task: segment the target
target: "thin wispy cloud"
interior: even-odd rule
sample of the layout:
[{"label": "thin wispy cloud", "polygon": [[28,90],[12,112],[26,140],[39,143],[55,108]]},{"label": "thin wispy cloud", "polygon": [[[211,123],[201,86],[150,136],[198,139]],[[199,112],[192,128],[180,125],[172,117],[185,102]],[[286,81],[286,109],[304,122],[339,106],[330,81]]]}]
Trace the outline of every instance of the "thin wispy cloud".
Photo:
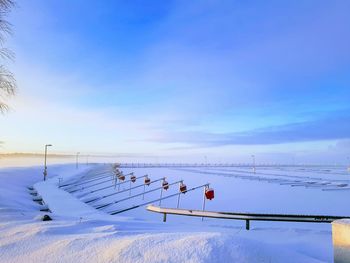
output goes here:
[{"label": "thin wispy cloud", "polygon": [[343,140],[350,139],[350,114],[346,116],[336,117],[331,117],[312,121],[297,123],[292,123],[284,125],[268,127],[261,129],[252,130],[244,132],[234,133],[216,133],[194,132],[171,132],[160,135],[154,140],[166,143],[182,143],[199,147],[211,147],[231,145],[265,145],[274,144],[295,143],[315,141]]},{"label": "thin wispy cloud", "polygon": [[[328,1],[289,2],[273,1],[264,2],[210,1],[151,1],[144,5],[125,1],[94,2],[66,1],[38,3],[19,0],[19,7],[9,20],[14,24],[15,34],[11,41],[17,58],[14,70],[20,85],[19,95],[13,102],[14,112],[0,122],[3,127],[0,140],[5,141],[7,151],[23,151],[23,146],[33,149],[44,140],[54,139],[57,145],[64,145],[64,150],[101,151],[105,146],[107,152],[150,152],[160,155],[167,153],[170,147],[214,147],[240,145],[246,147],[266,146],[265,151],[275,151],[267,145],[319,141],[320,148],[327,149],[329,143],[325,141],[346,139],[349,104],[350,33],[348,12],[350,5],[348,1],[339,1],[335,4]],[[21,135],[18,128],[30,121],[32,125]]]}]

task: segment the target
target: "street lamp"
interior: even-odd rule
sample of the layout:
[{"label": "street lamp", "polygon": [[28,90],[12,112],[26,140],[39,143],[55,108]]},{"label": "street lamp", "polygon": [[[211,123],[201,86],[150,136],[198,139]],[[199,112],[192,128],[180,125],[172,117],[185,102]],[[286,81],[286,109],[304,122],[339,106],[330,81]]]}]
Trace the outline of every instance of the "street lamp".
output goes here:
[{"label": "street lamp", "polygon": [[255,160],[255,155],[251,155],[251,156],[253,159],[253,169],[254,175],[256,173],[256,169]]},{"label": "street lamp", "polygon": [[43,173],[44,177],[44,181],[46,180],[47,172],[47,147],[53,146],[50,144],[46,144],[45,146],[45,150],[44,165],[44,171]]},{"label": "street lamp", "polygon": [[78,157],[80,153],[81,152],[77,152],[76,155],[76,169],[78,169]]}]

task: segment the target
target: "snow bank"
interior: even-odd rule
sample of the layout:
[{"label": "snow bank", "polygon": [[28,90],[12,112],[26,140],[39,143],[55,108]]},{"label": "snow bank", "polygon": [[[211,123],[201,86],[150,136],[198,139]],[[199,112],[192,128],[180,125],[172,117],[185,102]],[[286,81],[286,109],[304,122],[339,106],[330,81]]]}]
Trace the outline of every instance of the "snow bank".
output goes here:
[{"label": "snow bank", "polygon": [[[332,245],[330,231],[322,229],[306,229],[302,227],[271,226],[258,227],[258,223],[251,231],[245,231],[242,227],[228,224],[220,224],[215,221],[194,221],[190,222],[178,221],[173,217],[165,224],[159,221],[153,221],[145,210],[141,209],[128,216],[134,217],[112,216],[94,209],[80,201],[70,194],[57,187],[59,177],[64,180],[72,180],[77,173],[86,173],[106,169],[104,165],[85,168],[77,171],[71,164],[48,167],[52,178],[42,183],[42,169],[38,167],[15,169],[0,169],[0,262],[187,262],[330,262],[332,258]],[[39,211],[37,204],[32,201],[26,186],[33,184],[53,212],[54,221],[43,222],[38,220],[44,213]],[[185,177],[189,181],[196,181],[196,178]],[[165,172],[154,169],[153,174]],[[191,198],[182,201],[187,205]]]},{"label": "snow bank", "polygon": [[202,232],[196,233],[174,233],[138,234],[117,230],[114,225],[109,225],[85,222],[81,223],[61,222],[23,224],[10,227],[0,227],[2,234],[0,240],[1,254],[0,258],[2,262],[110,262],[212,262],[321,262],[321,261],[294,251],[241,237],[218,233]]}]

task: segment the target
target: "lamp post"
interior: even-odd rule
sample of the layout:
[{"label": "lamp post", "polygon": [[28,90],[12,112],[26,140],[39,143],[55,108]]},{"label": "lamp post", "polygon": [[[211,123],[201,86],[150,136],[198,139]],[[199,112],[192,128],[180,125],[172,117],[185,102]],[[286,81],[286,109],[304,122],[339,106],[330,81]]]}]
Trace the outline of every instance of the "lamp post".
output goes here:
[{"label": "lamp post", "polygon": [[47,148],[53,145],[49,144],[46,144],[45,146],[45,150],[44,165],[44,171],[43,173],[44,177],[44,181],[46,180],[47,172]]},{"label": "lamp post", "polygon": [[253,159],[253,169],[254,175],[256,173],[256,169],[255,160],[255,155],[251,155],[251,156]]},{"label": "lamp post", "polygon": [[78,157],[80,153],[81,152],[77,152],[76,155],[76,169],[78,169]]}]

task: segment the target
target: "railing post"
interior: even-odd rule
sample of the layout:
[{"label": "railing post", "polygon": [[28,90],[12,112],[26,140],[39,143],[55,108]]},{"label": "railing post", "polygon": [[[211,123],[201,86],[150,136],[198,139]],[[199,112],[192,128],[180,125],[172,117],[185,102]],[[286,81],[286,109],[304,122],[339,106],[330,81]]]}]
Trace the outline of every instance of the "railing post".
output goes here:
[{"label": "railing post", "polygon": [[[181,191],[179,190],[178,198],[177,203],[177,208],[179,208],[180,200]],[[180,186],[182,182],[181,180],[179,184],[179,188],[180,190]]]},{"label": "railing post", "polygon": [[[204,186],[203,190],[204,188],[203,195],[203,201],[202,210],[204,213],[206,201],[205,191],[206,193],[207,186]],[[204,219],[204,217],[202,217],[201,221],[205,220]]]},{"label": "railing post", "polygon": [[163,186],[162,186],[160,194],[159,206],[161,206],[162,197],[163,191]]}]

